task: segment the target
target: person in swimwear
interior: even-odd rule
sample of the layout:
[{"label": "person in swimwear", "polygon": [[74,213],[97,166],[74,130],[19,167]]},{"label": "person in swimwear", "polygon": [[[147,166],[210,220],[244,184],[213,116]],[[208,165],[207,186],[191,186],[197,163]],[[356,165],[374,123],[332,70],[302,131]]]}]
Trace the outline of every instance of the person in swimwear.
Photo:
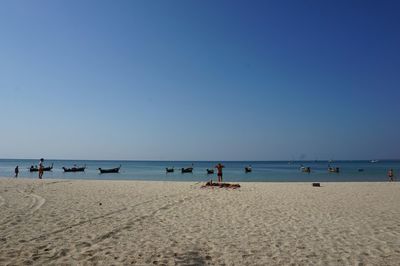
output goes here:
[{"label": "person in swimwear", "polygon": [[40,179],[42,179],[44,170],[44,160],[42,157],[39,162],[38,177]]},{"label": "person in swimwear", "polygon": [[223,174],[222,170],[224,167],[225,166],[220,163],[219,163],[214,167],[217,168],[218,183],[219,182],[220,184],[223,180]]},{"label": "person in swimwear", "polygon": [[390,169],[388,172],[389,182],[393,182],[394,180],[394,176],[393,169]]}]

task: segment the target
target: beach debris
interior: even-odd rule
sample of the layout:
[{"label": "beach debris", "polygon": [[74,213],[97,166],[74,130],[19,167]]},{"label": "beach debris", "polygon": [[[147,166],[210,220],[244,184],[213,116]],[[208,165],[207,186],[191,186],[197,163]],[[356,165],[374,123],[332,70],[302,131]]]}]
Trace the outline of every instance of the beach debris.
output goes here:
[{"label": "beach debris", "polygon": [[320,183],[312,183],[312,186],[315,187],[320,187]]},{"label": "beach debris", "polygon": [[230,188],[235,189],[240,188],[240,185],[238,184],[222,183],[215,183],[211,181],[213,180],[208,181],[205,185],[204,184],[201,188],[213,187],[226,188]]},{"label": "beach debris", "polygon": [[102,204],[100,201],[99,205],[101,206]]}]

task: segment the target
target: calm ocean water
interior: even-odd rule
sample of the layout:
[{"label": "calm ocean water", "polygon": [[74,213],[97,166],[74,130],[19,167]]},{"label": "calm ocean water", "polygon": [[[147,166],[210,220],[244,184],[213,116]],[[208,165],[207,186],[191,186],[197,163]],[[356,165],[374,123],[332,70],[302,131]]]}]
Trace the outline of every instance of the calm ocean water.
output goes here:
[{"label": "calm ocean water", "polygon": [[[322,182],[347,181],[388,181],[387,174],[388,169],[393,168],[396,176],[399,176],[400,170],[400,161],[379,161],[375,164],[368,161],[336,161],[329,164],[333,167],[340,167],[340,173],[328,173],[327,168],[329,163],[326,161],[297,161],[293,162],[285,161],[262,161],[234,162],[228,161],[222,163],[225,165],[224,174],[224,181],[241,182],[311,182],[318,181]],[[53,171],[44,173],[44,179],[60,178],[63,179],[86,179],[109,180],[147,180],[170,181],[206,181],[212,178],[216,180],[216,175],[207,175],[206,169],[214,167],[218,162],[196,161],[107,161],[83,160],[51,160],[45,160],[45,166],[54,165]],[[39,160],[0,159],[0,177],[9,177],[13,176],[15,166],[19,165],[20,172],[19,176],[26,178],[37,178],[37,173],[30,173],[28,169],[31,165],[37,165]],[[71,167],[75,164],[78,166],[86,165],[86,171],[81,173],[64,173],[62,166]],[[99,174],[98,168],[112,168],[117,167],[121,165],[120,173],[112,174]],[[189,173],[183,174],[179,171],[181,167],[189,167],[193,164],[194,170],[192,174]],[[311,173],[304,173],[299,170],[301,164],[312,169]],[[244,173],[244,166],[251,165],[253,170],[251,173]],[[175,167],[175,173],[166,173],[165,167]],[[358,169],[363,169],[362,173]]]}]

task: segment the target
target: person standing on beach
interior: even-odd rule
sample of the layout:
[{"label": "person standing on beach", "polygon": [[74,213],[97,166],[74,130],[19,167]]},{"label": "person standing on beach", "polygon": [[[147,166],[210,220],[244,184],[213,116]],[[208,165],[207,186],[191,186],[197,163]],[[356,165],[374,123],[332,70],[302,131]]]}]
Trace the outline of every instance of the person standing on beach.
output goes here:
[{"label": "person standing on beach", "polygon": [[43,164],[44,160],[42,157],[39,162],[38,176],[40,180],[41,179],[42,179],[43,174],[44,170],[44,166]]},{"label": "person standing on beach", "polygon": [[394,176],[393,169],[390,169],[388,172],[389,182],[393,182],[394,180]]},{"label": "person standing on beach", "polygon": [[19,173],[19,168],[18,164],[15,168],[15,178],[17,178]]},{"label": "person standing on beach", "polygon": [[220,184],[223,180],[223,177],[222,168],[224,168],[224,164],[223,166],[221,163],[217,163],[219,164],[214,167],[218,169],[217,170],[218,181]]}]

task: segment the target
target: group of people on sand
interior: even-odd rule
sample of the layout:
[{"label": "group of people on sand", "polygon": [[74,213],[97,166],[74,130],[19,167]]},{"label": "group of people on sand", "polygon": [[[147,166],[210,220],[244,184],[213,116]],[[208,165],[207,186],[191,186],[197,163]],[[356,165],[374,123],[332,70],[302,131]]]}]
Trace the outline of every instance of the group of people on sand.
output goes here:
[{"label": "group of people on sand", "polygon": [[[41,179],[43,178],[44,168],[44,160],[42,157],[39,161],[38,174],[38,178]],[[18,164],[15,168],[14,174],[15,172],[15,178],[17,178],[19,174],[19,167]],[[33,168],[33,166],[30,167]]]}]

